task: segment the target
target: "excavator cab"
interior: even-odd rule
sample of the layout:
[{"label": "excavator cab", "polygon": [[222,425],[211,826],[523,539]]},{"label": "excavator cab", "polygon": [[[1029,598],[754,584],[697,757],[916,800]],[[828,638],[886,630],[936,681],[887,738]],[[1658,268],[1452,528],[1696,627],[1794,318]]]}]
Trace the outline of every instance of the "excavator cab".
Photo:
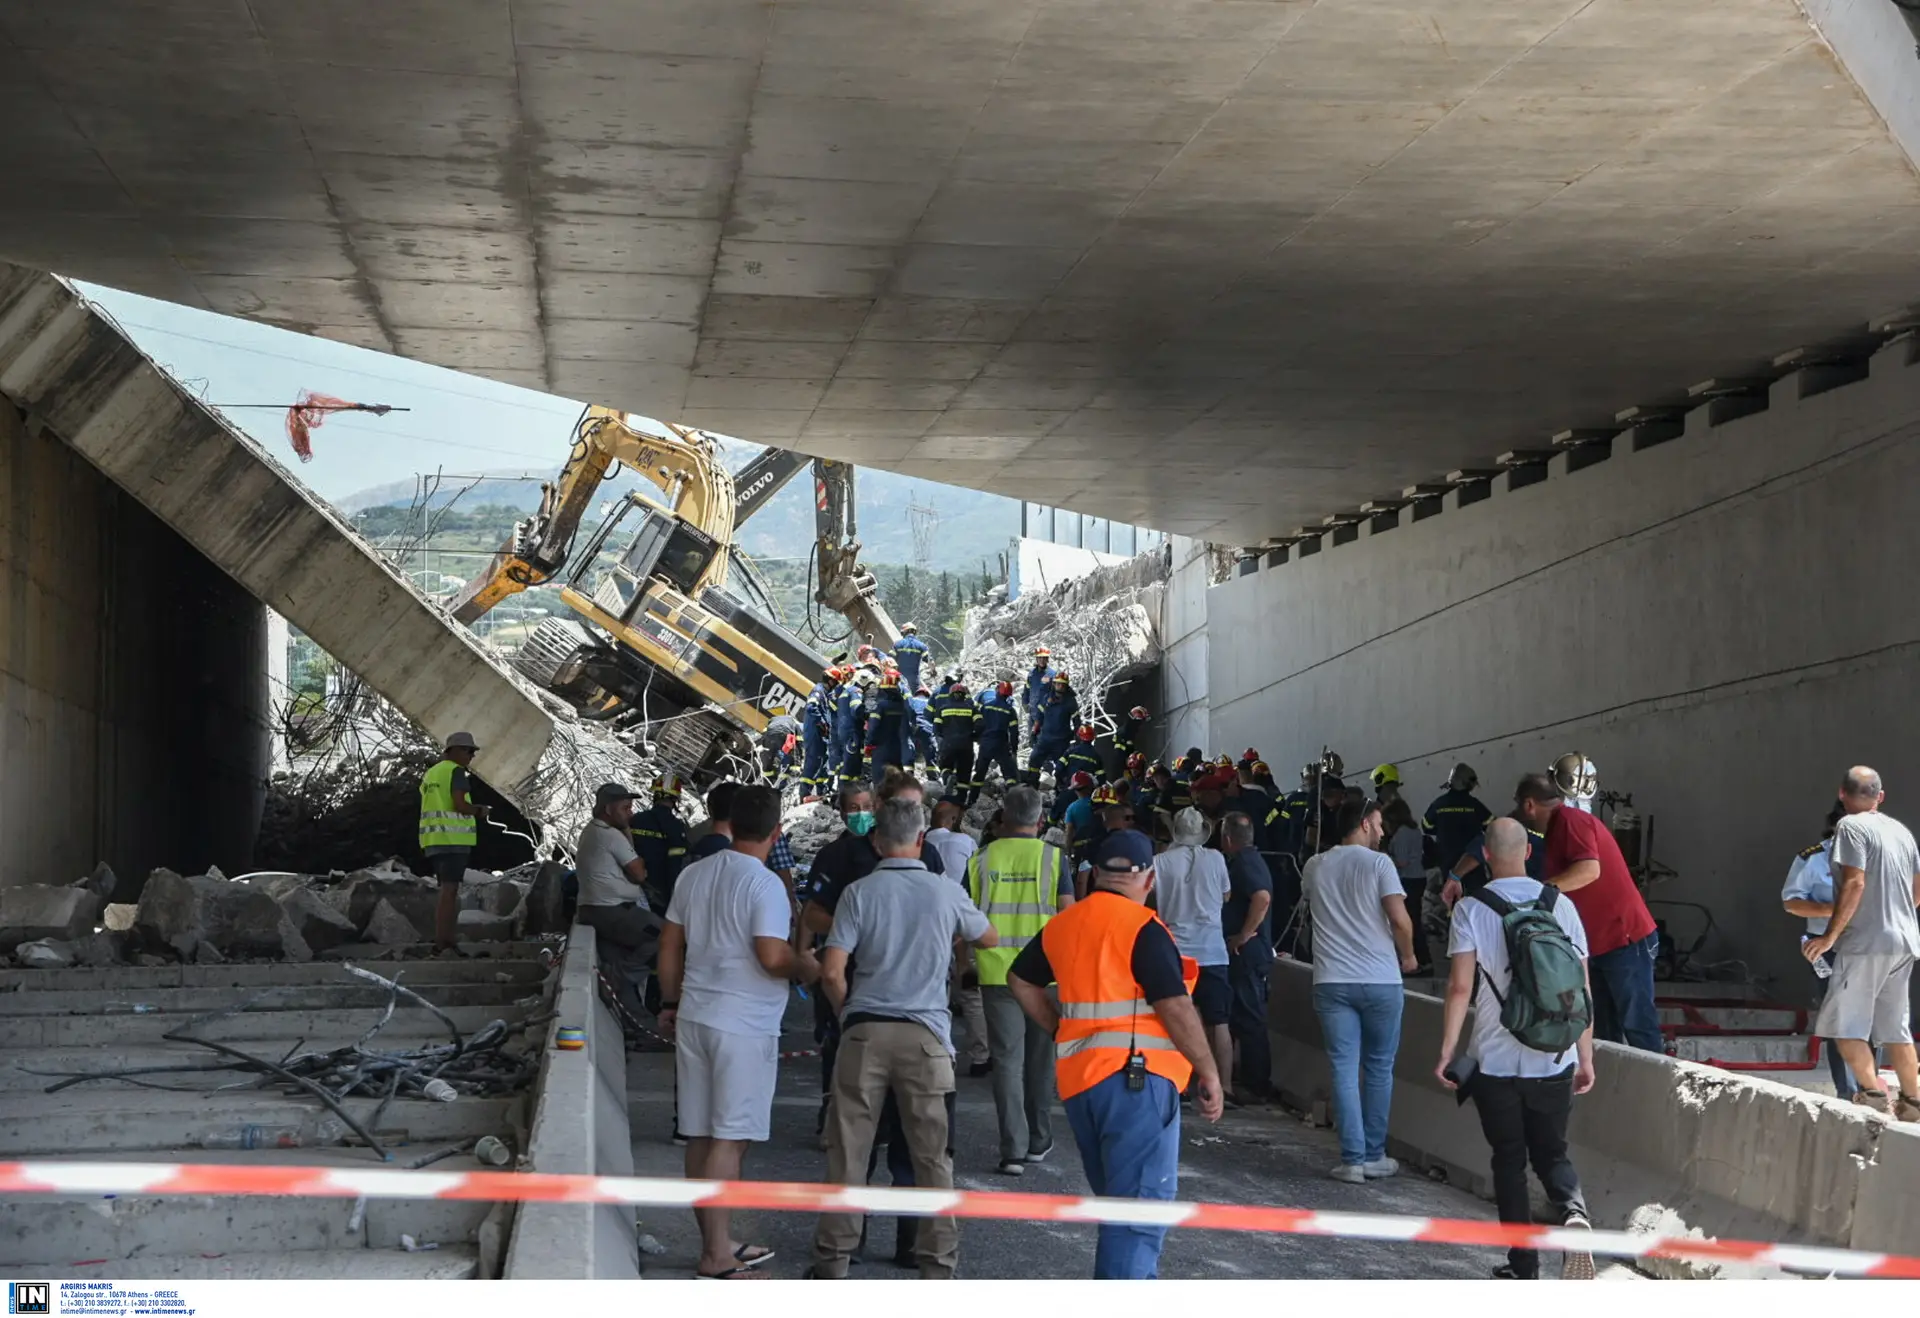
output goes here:
[{"label": "excavator cab", "polygon": [[[698,528],[632,493],[602,523],[571,582],[610,614],[624,622],[631,622],[650,578],[660,577],[685,596],[696,596],[711,583],[715,563],[722,559],[722,546]],[[624,549],[618,537],[625,537]]]}]

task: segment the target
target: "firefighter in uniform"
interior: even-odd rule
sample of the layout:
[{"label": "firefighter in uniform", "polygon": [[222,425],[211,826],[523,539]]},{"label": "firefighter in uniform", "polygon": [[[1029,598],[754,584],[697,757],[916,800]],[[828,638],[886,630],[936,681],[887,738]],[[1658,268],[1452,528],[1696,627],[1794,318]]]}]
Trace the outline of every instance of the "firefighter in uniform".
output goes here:
[{"label": "firefighter in uniform", "polygon": [[[1453,766],[1442,794],[1431,803],[1420,823],[1432,845],[1429,851],[1430,866],[1421,909],[1422,932],[1430,947],[1447,945],[1450,936],[1451,906],[1443,892],[1461,861],[1494,814],[1473,792],[1478,784],[1476,771],[1464,761]],[[1535,846],[1543,864],[1545,848],[1536,841]]]},{"label": "firefighter in uniform", "polygon": [[975,729],[980,717],[965,683],[955,679],[945,693],[935,699],[930,710],[933,716],[939,769],[947,780],[947,797],[967,804],[977,795],[978,784],[974,776],[974,747]]},{"label": "firefighter in uniform", "polygon": [[684,786],[680,775],[669,773],[657,777],[652,787],[650,808],[632,816],[630,830],[635,850],[646,866],[646,888],[650,906],[656,914],[664,916],[680,871],[685,865],[689,847],[687,826],[677,810]]},{"label": "firefighter in uniform", "polygon": [[888,769],[906,765],[910,722],[912,718],[901,684],[901,677],[897,669],[887,668],[882,674],[872,694],[867,724],[866,743],[873,781],[876,785],[883,780]]},{"label": "firefighter in uniform", "polygon": [[[1015,956],[1007,984],[1025,1012],[1053,1037],[1057,1083],[1093,1195],[1167,1201],[1177,1197],[1181,1093],[1191,1079],[1196,1111],[1209,1122],[1219,1119],[1223,1105],[1221,1083],[1201,1020],[1189,996],[1199,970],[1193,959],[1181,957],[1166,926],[1144,905],[1153,887],[1154,845],[1144,834],[1126,828],[1109,833],[1092,853],[1092,887],[1087,898],[1051,917],[1037,939]],[[1142,1223],[1100,1227],[1093,1275],[1098,1279],[1155,1278],[1167,1226]],[[1057,984],[1058,1008],[1045,990]]]},{"label": "firefighter in uniform", "polygon": [[1079,722],[1079,701],[1071,686],[1070,675],[1064,671],[1056,671],[1051,678],[1051,691],[1035,706],[1036,724],[1028,762],[1028,780],[1037,785],[1041,773],[1053,768],[1055,761],[1068,750]]},{"label": "firefighter in uniform", "polygon": [[1065,779],[1056,792],[1050,816],[1056,823],[1063,815],[1074,796],[1067,783],[1071,783],[1077,774],[1086,773],[1096,784],[1101,780],[1104,766],[1095,745],[1095,729],[1088,724],[1077,729],[1074,741],[1060,755],[1056,763],[1056,777]]},{"label": "firefighter in uniform", "polygon": [[928,765],[936,761],[935,731],[931,709],[931,691],[925,686],[919,686],[907,701],[912,717],[908,755],[909,766],[924,760]]},{"label": "firefighter in uniform", "polygon": [[1113,735],[1111,741],[1111,756],[1107,776],[1110,780],[1120,778],[1131,759],[1139,750],[1149,713],[1145,706],[1137,705],[1132,707]]},{"label": "firefighter in uniform", "polygon": [[985,784],[988,768],[998,765],[1004,784],[1012,784],[1020,778],[1016,752],[1018,737],[1018,717],[1013,704],[1013,687],[1010,681],[1000,681],[990,690],[981,694],[975,707],[977,717],[975,724],[978,748],[966,804],[973,805]]},{"label": "firefighter in uniform", "polygon": [[816,682],[809,694],[802,713],[802,735],[803,755],[801,779],[803,801],[818,800],[829,781],[829,751],[832,741],[834,692],[838,682],[838,668],[827,668],[822,681]]}]

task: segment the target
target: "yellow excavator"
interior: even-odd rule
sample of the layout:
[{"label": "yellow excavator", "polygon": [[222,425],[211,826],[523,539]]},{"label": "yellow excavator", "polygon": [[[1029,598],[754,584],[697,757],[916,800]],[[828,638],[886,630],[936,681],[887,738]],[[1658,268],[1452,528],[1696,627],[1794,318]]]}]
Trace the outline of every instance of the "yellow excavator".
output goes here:
[{"label": "yellow excavator", "polygon": [[[726,470],[717,440],[699,430],[668,424],[654,432],[623,412],[587,407],[573,433],[571,453],[556,481],[543,486],[539,511],[521,522],[487,568],[455,597],[450,612],[469,624],[513,594],[564,577],[560,597],[580,621],[546,618],[527,639],[513,661],[531,680],[569,700],[586,718],[640,725],[665,763],[700,780],[720,770],[729,755],[744,757],[779,708],[796,715],[828,661],[773,620],[773,605],[734,547],[734,532],[810,462],[816,486],[815,600],[849,618],[857,639],[886,651],[898,641],[899,631],[878,600],[874,577],[859,565],[851,466],[769,447],[734,477]],[[575,539],[603,484],[623,466],[661,491],[660,501],[634,491],[620,498],[577,554]]]}]

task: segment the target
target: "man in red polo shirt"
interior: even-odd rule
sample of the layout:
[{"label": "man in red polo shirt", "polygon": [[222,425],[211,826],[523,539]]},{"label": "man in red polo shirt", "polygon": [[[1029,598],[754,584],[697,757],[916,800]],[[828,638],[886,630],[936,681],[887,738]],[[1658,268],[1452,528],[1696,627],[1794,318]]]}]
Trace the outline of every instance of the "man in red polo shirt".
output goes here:
[{"label": "man in red polo shirt", "polygon": [[1547,880],[1571,898],[1588,936],[1595,1037],[1655,1052],[1665,1052],[1654,996],[1654,965],[1658,942],[1655,923],[1633,880],[1616,840],[1598,818],[1581,810],[1564,808],[1562,791],[1548,775],[1531,773],[1522,779],[1516,791],[1516,816],[1528,829],[1546,834]]}]

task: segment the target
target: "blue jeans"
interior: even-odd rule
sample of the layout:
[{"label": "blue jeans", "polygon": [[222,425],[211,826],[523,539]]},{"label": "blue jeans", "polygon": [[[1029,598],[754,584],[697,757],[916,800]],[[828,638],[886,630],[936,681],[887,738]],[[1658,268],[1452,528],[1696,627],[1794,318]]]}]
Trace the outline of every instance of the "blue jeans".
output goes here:
[{"label": "blue jeans", "polygon": [[[1091,1088],[1065,1100],[1064,1106],[1091,1190],[1095,1196],[1169,1201],[1176,1197],[1180,1138],[1179,1091],[1163,1076],[1148,1074],[1143,1090],[1127,1090],[1124,1073],[1116,1072]],[[1157,1263],[1168,1228],[1143,1225],[1101,1225],[1098,1230],[1094,1279],[1151,1279],[1157,1276]]]},{"label": "blue jeans", "polygon": [[1594,1038],[1618,1042],[1655,1053],[1666,1052],[1655,1003],[1654,967],[1659,937],[1658,933],[1589,959],[1594,1002]]},{"label": "blue jeans", "polygon": [[1385,1158],[1393,1082],[1393,1071],[1400,1035],[1405,990],[1398,984],[1327,983],[1314,985],[1314,1004],[1322,1029],[1332,1070],[1332,1106],[1343,1165],[1360,1165]]}]

